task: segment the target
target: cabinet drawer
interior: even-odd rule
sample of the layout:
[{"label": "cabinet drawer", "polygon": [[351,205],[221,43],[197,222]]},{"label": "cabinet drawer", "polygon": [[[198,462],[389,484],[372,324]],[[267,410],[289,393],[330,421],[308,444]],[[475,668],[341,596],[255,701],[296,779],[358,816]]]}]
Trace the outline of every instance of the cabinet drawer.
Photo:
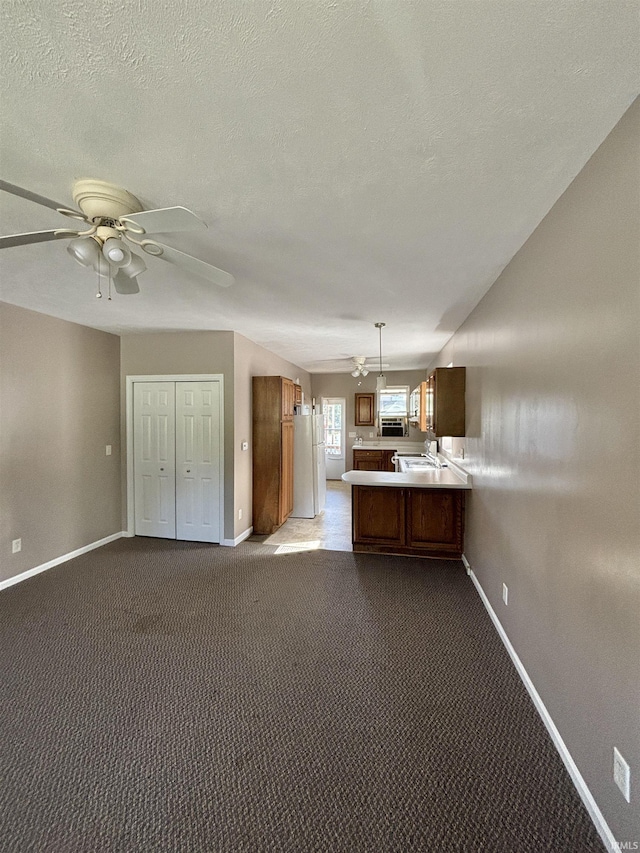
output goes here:
[{"label": "cabinet drawer", "polygon": [[382,460],[383,458],[384,451],[380,450],[364,450],[354,449],[354,459],[369,459]]}]

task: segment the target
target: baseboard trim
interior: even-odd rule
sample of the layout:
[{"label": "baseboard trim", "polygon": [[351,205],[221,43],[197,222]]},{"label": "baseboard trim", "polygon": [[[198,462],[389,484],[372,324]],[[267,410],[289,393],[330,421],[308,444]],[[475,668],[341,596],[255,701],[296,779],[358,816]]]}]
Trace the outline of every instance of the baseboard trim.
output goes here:
[{"label": "baseboard trim", "polygon": [[33,576],[65,562],[116,540],[126,535],[123,530],[115,533],[54,559],[0,582],[0,590],[4,589],[23,581]]},{"label": "baseboard trim", "polygon": [[523,683],[532,699],[535,707],[548,731],[557,750],[604,844],[612,851],[619,851],[619,846],[560,734],[524,666],[511,643],[492,606],[466,557],[462,555],[462,561],[504,645],[508,652]]},{"label": "baseboard trim", "polygon": [[252,526],[243,531],[239,536],[234,539],[223,539],[219,544],[223,546],[235,547],[250,536],[251,536],[253,532],[253,528]]}]

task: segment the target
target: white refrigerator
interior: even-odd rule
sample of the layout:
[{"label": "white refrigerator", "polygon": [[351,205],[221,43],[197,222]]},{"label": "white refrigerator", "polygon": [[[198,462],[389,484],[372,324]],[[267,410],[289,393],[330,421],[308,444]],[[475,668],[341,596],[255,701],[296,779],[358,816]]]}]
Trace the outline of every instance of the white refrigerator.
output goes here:
[{"label": "white refrigerator", "polygon": [[326,494],[326,463],[324,433],[324,419],[322,414],[302,414],[294,416],[294,459],[293,508],[292,517],[313,518],[324,509]]}]

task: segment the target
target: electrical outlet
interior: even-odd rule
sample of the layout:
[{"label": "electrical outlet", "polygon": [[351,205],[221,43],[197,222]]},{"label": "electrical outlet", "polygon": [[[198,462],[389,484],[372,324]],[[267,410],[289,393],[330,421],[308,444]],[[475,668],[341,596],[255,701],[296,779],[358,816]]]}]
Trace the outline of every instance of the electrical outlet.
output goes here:
[{"label": "electrical outlet", "polygon": [[373,438],[374,437],[374,433],[373,432],[369,432],[369,438]]},{"label": "electrical outlet", "polygon": [[505,605],[508,605],[508,589],[507,585],[503,583],[502,586],[502,595],[503,601]]},{"label": "electrical outlet", "polygon": [[106,445],[106,456],[108,456],[112,455],[112,445]]},{"label": "electrical outlet", "polygon": [[22,542],[21,538],[17,538],[12,541],[12,553],[17,553],[21,551],[22,546]]},{"label": "electrical outlet", "polygon": [[630,803],[630,767],[618,750],[614,746],[613,771],[613,777],[614,781],[622,793],[627,803]]},{"label": "electrical outlet", "polygon": [[240,507],[240,509],[238,509],[238,519],[241,520],[243,515],[243,511]]}]

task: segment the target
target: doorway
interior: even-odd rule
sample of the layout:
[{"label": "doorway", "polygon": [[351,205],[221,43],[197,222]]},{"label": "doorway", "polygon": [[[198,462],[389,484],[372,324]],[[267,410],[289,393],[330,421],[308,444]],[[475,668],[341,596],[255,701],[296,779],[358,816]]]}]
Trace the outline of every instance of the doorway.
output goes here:
[{"label": "doorway", "polygon": [[346,469],[346,398],[327,397],[322,399],[322,409],[324,416],[326,464],[326,479],[331,480],[339,480]]},{"label": "doorway", "polygon": [[128,534],[202,542],[221,542],[223,535],[223,495],[222,376],[147,376],[143,377],[127,377],[127,464]]}]

